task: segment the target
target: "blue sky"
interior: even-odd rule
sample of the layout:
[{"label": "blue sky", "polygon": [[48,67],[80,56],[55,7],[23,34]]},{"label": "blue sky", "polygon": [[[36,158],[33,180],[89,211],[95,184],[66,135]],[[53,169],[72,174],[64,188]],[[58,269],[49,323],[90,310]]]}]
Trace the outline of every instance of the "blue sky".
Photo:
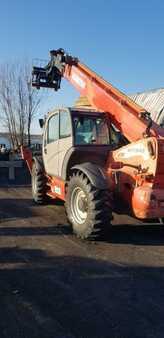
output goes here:
[{"label": "blue sky", "polygon": [[[126,93],[132,93],[155,88],[164,87],[164,1],[160,0],[140,0],[136,1],[130,0],[60,0],[7,0],[1,1],[0,6],[0,62],[8,62],[12,59],[16,60],[40,58],[47,59],[49,50],[61,47],[65,49],[93,69],[107,80]],[[63,82],[62,90],[57,93],[52,93],[42,107],[41,114],[48,109],[61,104],[70,106],[79,95],[68,83]],[[32,130],[37,130],[35,123]]]}]

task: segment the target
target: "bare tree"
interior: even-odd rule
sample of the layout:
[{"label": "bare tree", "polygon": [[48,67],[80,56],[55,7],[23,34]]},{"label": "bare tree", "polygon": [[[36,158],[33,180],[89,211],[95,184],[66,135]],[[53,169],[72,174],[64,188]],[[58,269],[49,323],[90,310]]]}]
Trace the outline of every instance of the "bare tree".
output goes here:
[{"label": "bare tree", "polygon": [[41,93],[32,88],[31,81],[31,68],[29,64],[25,63],[23,64],[15,63],[10,65],[4,64],[0,66],[0,100],[1,120],[3,123],[3,125],[10,135],[12,147],[17,148],[19,144],[24,144],[27,138],[28,145],[32,144],[30,135],[31,125],[33,119],[37,113],[41,100]]}]

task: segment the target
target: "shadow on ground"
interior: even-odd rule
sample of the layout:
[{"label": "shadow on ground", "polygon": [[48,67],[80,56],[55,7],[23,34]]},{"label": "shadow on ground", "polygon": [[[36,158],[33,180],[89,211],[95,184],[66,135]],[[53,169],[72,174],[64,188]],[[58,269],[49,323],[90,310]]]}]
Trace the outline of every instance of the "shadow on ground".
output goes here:
[{"label": "shadow on ground", "polygon": [[67,256],[57,257],[48,257],[42,250],[20,249],[16,247],[11,249],[1,247],[0,256],[0,295],[1,299],[0,306],[0,338],[22,338],[26,337],[33,338],[72,338],[102,338],[112,338],[159,337],[163,338],[164,327],[163,314],[164,294],[163,290],[164,278],[164,267],[153,268],[144,266],[122,266],[104,261],[87,258]]},{"label": "shadow on ground", "polygon": [[149,225],[142,224],[138,225],[132,224],[128,225],[124,224],[119,224],[121,225],[114,225],[111,229],[106,231],[105,236],[102,237],[104,238],[100,238],[100,241],[105,242],[119,244],[124,244],[143,245],[151,245],[158,246],[164,245],[164,225],[154,224],[147,224]]},{"label": "shadow on ground", "polygon": [[[13,191],[12,193],[12,197],[10,198],[0,198],[0,223],[7,219],[11,219],[12,218],[16,219],[23,218],[28,218],[37,216],[41,215],[42,208],[46,206],[46,213],[49,214],[49,210],[48,209],[49,207],[53,207],[53,205],[56,207],[61,207],[65,204],[64,203],[63,201],[59,200],[48,199],[44,205],[39,206],[35,204],[31,195],[31,198],[24,198],[24,196],[22,196],[22,198],[16,196],[14,199],[13,195]],[[16,186],[16,190],[18,191],[22,191],[22,187],[20,186]],[[58,214],[56,216],[58,219]],[[9,194],[10,196],[10,192],[9,190]]]},{"label": "shadow on ground", "polygon": [[33,199],[15,198],[1,198],[0,201],[0,223],[7,219],[14,218],[25,218],[34,217],[35,215],[32,209],[32,207],[34,204],[32,200]]},{"label": "shadow on ground", "polygon": [[3,227],[1,225],[0,230],[0,236],[5,236],[3,237],[10,236],[16,236],[14,237],[21,236],[25,237],[28,236],[54,236],[67,235],[72,234],[70,227],[67,225],[60,225],[60,224],[56,226],[45,226],[21,227],[15,227],[11,226]]},{"label": "shadow on ground", "polygon": [[[101,242],[120,244],[144,245],[158,246],[164,245],[164,227],[159,225],[149,226],[142,225],[138,226],[134,225],[118,225],[113,227],[106,233],[105,237],[96,240],[98,243]],[[72,233],[70,225],[58,224],[59,225],[35,226],[30,227],[28,226],[24,227],[20,227],[8,226],[6,227],[0,226],[0,236],[24,236],[22,237],[29,236],[54,236],[71,235]]]},{"label": "shadow on ground", "polygon": [[[102,237],[95,239],[94,243],[100,243],[123,244],[127,244],[147,246],[160,246],[164,245],[164,226],[155,224],[151,225],[115,225],[111,228],[105,232],[105,233]],[[24,237],[29,236],[55,236],[72,235],[72,231],[71,227],[67,224],[61,224],[55,221],[56,225],[50,220],[47,225],[42,224],[41,226],[27,226],[27,225],[23,227],[19,226],[3,226],[3,220],[6,219],[2,217],[0,220],[0,236],[7,237],[13,236],[15,237],[20,236]],[[29,209],[26,209],[26,213],[22,208],[22,212],[17,214],[15,211],[14,217],[19,218],[23,217],[26,218],[33,216],[34,218],[35,214]],[[13,217],[12,213],[7,216]],[[0,209],[0,216],[1,214],[1,207]]]}]

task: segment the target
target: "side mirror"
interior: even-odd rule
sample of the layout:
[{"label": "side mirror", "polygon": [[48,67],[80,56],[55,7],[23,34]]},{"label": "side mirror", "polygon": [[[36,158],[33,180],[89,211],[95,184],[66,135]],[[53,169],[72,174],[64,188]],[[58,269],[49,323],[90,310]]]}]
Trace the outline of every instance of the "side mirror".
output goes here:
[{"label": "side mirror", "polygon": [[44,119],[39,119],[39,122],[40,128],[43,128],[44,124]]}]

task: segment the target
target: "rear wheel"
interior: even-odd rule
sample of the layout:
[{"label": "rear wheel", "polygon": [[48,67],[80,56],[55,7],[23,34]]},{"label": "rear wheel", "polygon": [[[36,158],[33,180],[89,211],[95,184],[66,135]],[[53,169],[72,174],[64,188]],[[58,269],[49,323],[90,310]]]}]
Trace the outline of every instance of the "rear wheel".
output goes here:
[{"label": "rear wheel", "polygon": [[112,217],[112,213],[109,190],[100,190],[94,187],[88,179],[83,173],[78,172],[70,178],[68,186],[65,206],[68,219],[72,225],[74,233],[80,238],[84,239],[89,238],[94,238],[98,236],[103,233],[106,228],[110,226],[110,224]]},{"label": "rear wheel", "polygon": [[38,167],[37,166],[35,162],[34,161],[32,168],[32,192],[33,200],[34,200],[36,204],[44,204],[46,199],[46,183],[44,174],[42,169]]}]

